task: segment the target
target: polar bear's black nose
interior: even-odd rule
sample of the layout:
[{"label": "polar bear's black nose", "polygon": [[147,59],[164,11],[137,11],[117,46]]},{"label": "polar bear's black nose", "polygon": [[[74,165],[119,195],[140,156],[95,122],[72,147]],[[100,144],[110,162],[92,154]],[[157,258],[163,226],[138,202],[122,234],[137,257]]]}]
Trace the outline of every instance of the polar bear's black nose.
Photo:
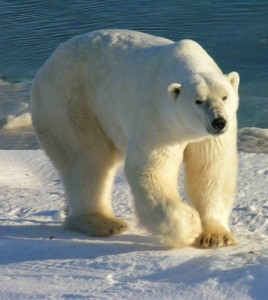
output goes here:
[{"label": "polar bear's black nose", "polygon": [[213,128],[220,131],[221,130],[225,128],[226,124],[226,120],[224,118],[220,117],[221,118],[217,118],[212,121],[211,124]]}]

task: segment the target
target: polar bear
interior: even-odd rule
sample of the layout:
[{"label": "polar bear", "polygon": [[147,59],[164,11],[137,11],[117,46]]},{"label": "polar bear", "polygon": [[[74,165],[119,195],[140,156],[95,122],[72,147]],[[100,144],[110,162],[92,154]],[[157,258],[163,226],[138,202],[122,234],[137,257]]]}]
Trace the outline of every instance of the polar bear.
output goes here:
[{"label": "polar bear", "polygon": [[[163,244],[170,248],[194,245],[203,248],[211,248],[232,245],[237,242],[229,229],[228,221],[236,191],[237,165],[237,148],[236,143],[239,75],[234,71],[225,76],[215,62],[199,44],[191,40],[182,40],[178,42],[138,32],[125,30],[101,30],[75,37],[59,46],[37,74],[31,91],[32,119],[36,134],[42,146],[61,176],[66,193],[68,212],[66,219],[66,226],[93,236],[109,236],[121,233],[127,229],[125,221],[114,216],[111,201],[111,190],[117,166],[123,161],[125,173],[132,192],[139,221],[150,233],[158,237]],[[185,189],[191,205],[186,204],[182,201],[178,192],[178,170],[183,161],[185,166]]]}]

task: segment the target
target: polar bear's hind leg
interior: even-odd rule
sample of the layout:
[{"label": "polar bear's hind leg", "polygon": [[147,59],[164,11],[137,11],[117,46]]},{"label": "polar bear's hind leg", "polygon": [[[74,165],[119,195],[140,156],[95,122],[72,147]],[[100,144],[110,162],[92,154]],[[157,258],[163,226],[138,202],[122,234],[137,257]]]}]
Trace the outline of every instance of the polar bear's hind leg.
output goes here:
[{"label": "polar bear's hind leg", "polygon": [[76,162],[72,167],[65,186],[69,208],[69,215],[66,220],[66,228],[77,230],[92,236],[109,236],[117,234],[126,230],[128,225],[122,220],[114,217],[112,210],[111,193],[116,168],[114,164],[112,154],[105,153],[105,149],[98,149],[94,150],[94,145],[89,154],[80,155]]},{"label": "polar bear's hind leg", "polygon": [[62,180],[65,190],[67,205],[67,215],[65,224],[67,228],[79,231],[87,234],[91,236],[109,236],[117,234],[126,230],[127,228],[125,221],[115,217],[113,213],[111,199],[111,192],[115,174],[120,156],[119,151],[107,137],[98,120],[92,112],[87,106],[81,93],[76,93],[76,97],[70,97],[69,105],[68,118],[65,122],[58,121],[55,126],[52,119],[50,122],[50,116],[44,117],[43,121],[41,117],[35,117],[33,121],[36,133],[45,151],[58,171]]},{"label": "polar bear's hind leg", "polygon": [[79,147],[75,158],[75,162],[72,166],[65,184],[67,199],[70,211],[66,221],[67,228],[77,230],[92,236],[101,236],[105,237],[121,233],[127,229],[126,222],[113,216],[111,197],[111,192],[117,165],[120,155],[118,151],[103,131],[97,119],[89,113],[87,113],[87,120],[91,120],[89,126],[84,127],[77,123],[78,128],[73,124],[74,130],[78,129],[76,133],[77,143]]}]

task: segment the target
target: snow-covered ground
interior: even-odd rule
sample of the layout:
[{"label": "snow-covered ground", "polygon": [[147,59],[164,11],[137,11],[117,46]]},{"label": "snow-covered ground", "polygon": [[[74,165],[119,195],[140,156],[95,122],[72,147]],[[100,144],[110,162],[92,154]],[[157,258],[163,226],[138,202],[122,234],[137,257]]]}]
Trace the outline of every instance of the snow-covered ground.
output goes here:
[{"label": "snow-covered ground", "polygon": [[244,299],[268,299],[268,154],[240,152],[239,182],[237,200],[232,214],[231,223],[235,233],[240,242],[237,246],[212,250],[189,248],[174,250],[166,250],[151,237],[137,227],[129,188],[122,173],[118,173],[113,192],[115,214],[126,219],[132,229],[122,235],[106,239],[102,238],[90,238],[80,233],[68,231],[62,227],[64,203],[64,193],[59,179],[42,150],[12,151],[1,150],[0,155],[0,299],[159,299]]}]

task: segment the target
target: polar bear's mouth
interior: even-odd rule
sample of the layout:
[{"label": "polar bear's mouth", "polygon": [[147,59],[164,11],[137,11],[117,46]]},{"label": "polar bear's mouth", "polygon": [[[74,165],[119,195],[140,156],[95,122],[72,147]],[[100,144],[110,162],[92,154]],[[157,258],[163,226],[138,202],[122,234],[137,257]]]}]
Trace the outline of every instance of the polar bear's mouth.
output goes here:
[{"label": "polar bear's mouth", "polygon": [[209,127],[207,131],[210,135],[214,135],[214,136],[223,134],[224,133],[228,130],[225,129],[221,130],[215,130],[210,128]]}]

